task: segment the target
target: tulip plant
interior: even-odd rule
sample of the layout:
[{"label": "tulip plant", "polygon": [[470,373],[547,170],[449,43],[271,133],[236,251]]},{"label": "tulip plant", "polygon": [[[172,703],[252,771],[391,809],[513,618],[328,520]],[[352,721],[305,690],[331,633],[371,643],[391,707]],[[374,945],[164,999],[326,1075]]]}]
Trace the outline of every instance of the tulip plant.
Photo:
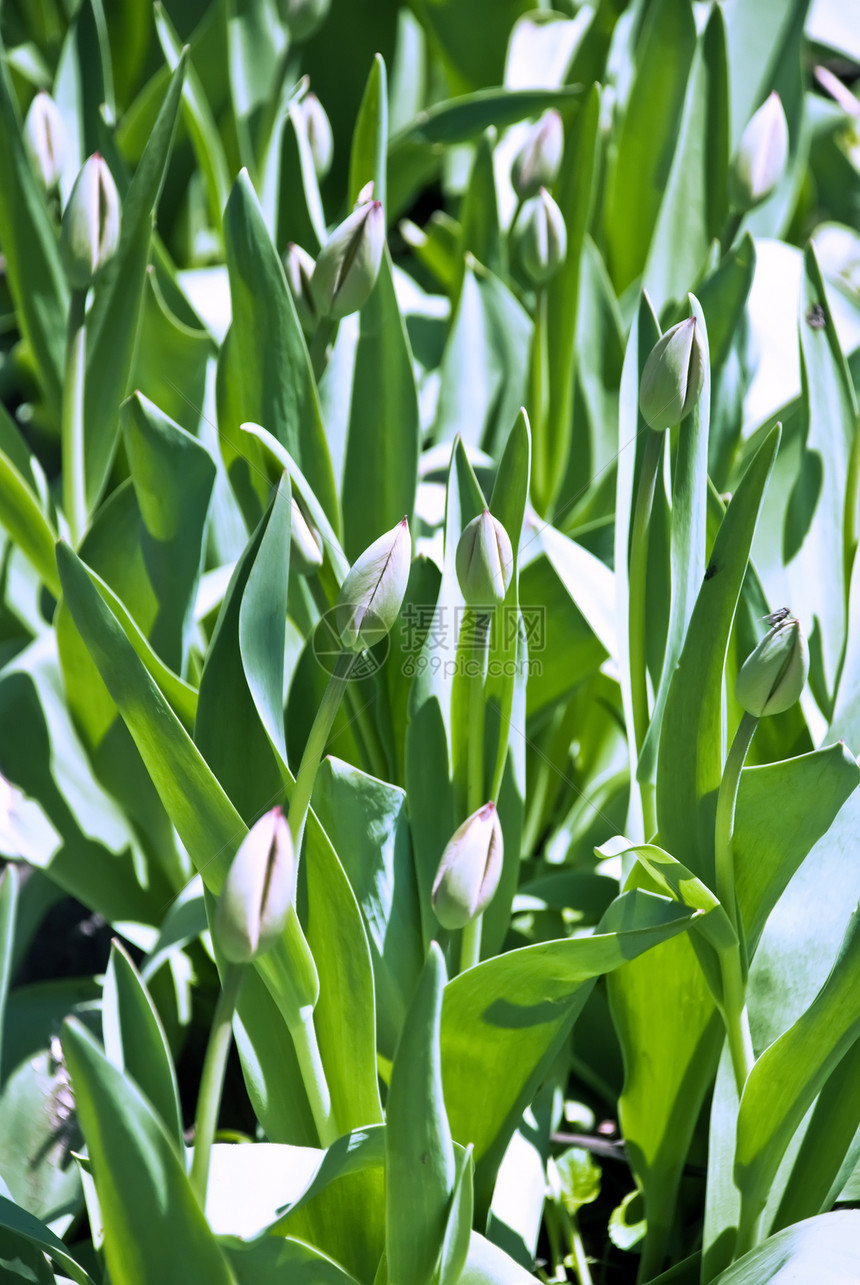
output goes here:
[{"label": "tulip plant", "polygon": [[527,1281],[707,1285],[860,1281],[860,273],[860,47],[836,0],[576,0],[351,5],[350,0],[71,0],[0,6],[0,1277],[81,1285],[526,1285]]}]

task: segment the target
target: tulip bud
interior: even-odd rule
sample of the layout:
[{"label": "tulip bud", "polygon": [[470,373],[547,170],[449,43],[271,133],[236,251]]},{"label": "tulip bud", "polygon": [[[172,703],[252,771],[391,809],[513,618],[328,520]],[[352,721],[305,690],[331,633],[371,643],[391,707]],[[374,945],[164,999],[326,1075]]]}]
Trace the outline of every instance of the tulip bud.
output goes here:
[{"label": "tulip bud", "polygon": [[489,802],[469,817],[457,830],[446,847],[434,882],[431,898],[434,912],[442,927],[451,930],[462,928],[483,912],[495,894],[502,873],[503,841],[495,803]]},{"label": "tulip bud", "polygon": [[809,665],[807,644],[797,620],[790,616],[778,619],[769,632],[747,658],[736,677],[735,695],[738,702],[746,712],[757,717],[783,712],[797,701],[805,684]]},{"label": "tulip bud", "polygon": [[336,622],[343,646],[356,652],[372,646],[388,634],[399,613],[408,582],[411,562],[411,543],[407,520],[405,516],[396,527],[375,541],[356,561],[342,583],[336,608]]},{"label": "tulip bud", "polygon": [[293,496],[291,500],[291,567],[301,574],[311,575],[323,565],[323,541],[316,527]]},{"label": "tulip bud", "polygon": [[332,129],[327,115],[320,101],[314,93],[307,93],[301,106],[309,145],[317,177],[322,180],[330,171],[333,158],[334,144]]},{"label": "tulip bud", "polygon": [[309,253],[295,243],[289,242],[285,259],[285,270],[301,326],[306,334],[312,335],[316,329],[318,320],[311,284],[315,264]]},{"label": "tulip bud", "polygon": [[482,514],[469,523],[463,531],[458,544],[455,561],[458,580],[466,603],[471,606],[486,606],[503,603],[512,577],[513,561],[511,542],[502,524],[490,514],[487,509]]},{"label": "tulip bud", "polygon": [[542,285],[554,275],[566,257],[566,229],[562,214],[557,204],[545,188],[541,187],[537,195],[524,203],[513,232],[516,252],[524,270],[533,284]]},{"label": "tulip bud", "polygon": [[675,426],[694,408],[704,384],[704,356],[698,336],[696,318],[690,317],[668,330],[657,342],[648,357],[642,375],[640,390],[640,411],[652,429],[662,429]]},{"label": "tulip bud", "polygon": [[385,242],[385,225],[381,202],[375,201],[358,207],[333,232],[319,254],[311,283],[316,308],[320,315],[338,320],[360,309],[367,301],[376,283]]},{"label": "tulip bud", "polygon": [[34,97],[27,114],[24,126],[25,145],[32,164],[39,176],[45,189],[49,192],[56,187],[60,179],[66,146],[66,132],[60,111],[48,93],[41,91]]},{"label": "tulip bud", "polygon": [[86,289],[91,285],[97,273],[115,253],[119,243],[120,229],[120,203],[115,183],[105,162],[96,152],[85,163],[76,179],[63,215],[60,246],[63,263],[69,282],[73,288]]},{"label": "tulip bud", "polygon": [[285,11],[285,18],[293,40],[302,41],[313,35],[326,18],[330,7],[331,0],[286,0]]},{"label": "tulip bud", "polygon": [[549,187],[555,181],[560,168],[564,145],[562,120],[558,110],[551,109],[533,126],[526,141],[514,159],[511,172],[511,181],[517,196],[523,199],[534,195],[540,187]]},{"label": "tulip bud", "polygon": [[783,175],[787,164],[789,139],[787,122],[779,95],[774,91],[750,120],[743,132],[731,172],[731,194],[733,206],[741,211],[747,211],[766,199],[776,187]]},{"label": "tulip bud", "polygon": [[273,946],[281,937],[294,896],[296,865],[289,827],[280,808],[276,806],[258,820],[242,842],[232,863],[217,903],[213,925],[213,936],[217,946],[228,962],[247,963]]}]

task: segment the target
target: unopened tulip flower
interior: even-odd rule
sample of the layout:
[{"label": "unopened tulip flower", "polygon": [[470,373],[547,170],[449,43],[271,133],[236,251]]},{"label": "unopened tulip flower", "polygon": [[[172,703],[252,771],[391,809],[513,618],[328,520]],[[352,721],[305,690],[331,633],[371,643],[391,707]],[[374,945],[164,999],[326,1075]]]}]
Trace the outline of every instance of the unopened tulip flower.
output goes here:
[{"label": "unopened tulip flower", "polygon": [[566,257],[566,230],[563,216],[557,204],[545,188],[541,187],[536,195],[524,203],[513,231],[515,249],[524,270],[533,284],[543,286],[556,272]]},{"label": "unopened tulip flower", "polygon": [[307,335],[312,335],[318,323],[318,317],[311,287],[311,282],[314,271],[314,261],[308,252],[294,242],[289,242],[285,259],[285,271],[301,326]]},{"label": "unopened tulip flower", "polygon": [[756,717],[780,713],[789,708],[797,701],[805,685],[809,664],[807,644],[797,620],[788,615],[775,621],[771,629],[745,661],[738,674],[735,686],[735,698],[746,712]]},{"label": "unopened tulip flower", "polygon": [[296,864],[289,827],[279,806],[275,807],[258,820],[242,842],[232,863],[217,903],[213,926],[213,937],[224,958],[233,963],[247,963],[273,946],[282,935],[294,895]]},{"label": "unopened tulip flower", "polygon": [[457,830],[445,848],[432,890],[432,907],[442,927],[451,930],[462,928],[482,913],[494,896],[501,876],[503,855],[503,839],[496,808],[493,802],[489,802],[470,816]]},{"label": "unopened tulip flower", "polygon": [[739,211],[749,210],[767,198],[775,188],[784,174],[787,162],[789,141],[786,117],[778,94],[773,92],[753,116],[743,132],[730,176],[732,202]]},{"label": "unopened tulip flower", "polygon": [[319,253],[311,283],[316,309],[321,316],[337,321],[358,310],[367,302],[377,280],[385,242],[385,225],[382,204],[377,200],[357,207],[334,231]]},{"label": "unopened tulip flower", "polygon": [[60,111],[48,93],[41,91],[35,95],[27,114],[24,126],[24,137],[27,151],[45,189],[49,192],[56,187],[60,179],[66,147],[66,132]]},{"label": "unopened tulip flower", "polygon": [[320,101],[314,93],[307,93],[301,105],[309,145],[318,178],[322,179],[328,174],[333,160],[334,142],[330,121]]},{"label": "unopened tulip flower", "polygon": [[99,271],[117,251],[120,234],[120,203],[116,186],[106,163],[98,153],[94,153],[85,163],[76,179],[63,215],[60,245],[63,263],[70,285],[77,289],[88,289]]},{"label": "unopened tulip flower", "polygon": [[514,159],[511,172],[511,180],[515,191],[521,200],[534,195],[540,187],[550,187],[558,175],[563,152],[563,128],[561,116],[557,110],[550,108],[532,128],[525,142]]},{"label": "unopened tulip flower", "polygon": [[469,523],[463,531],[458,544],[455,563],[459,583],[467,606],[484,606],[503,603],[512,577],[513,559],[511,543],[504,526],[485,509],[480,515]]},{"label": "unopened tulip flower", "polygon": [[344,647],[356,651],[372,646],[387,635],[398,616],[408,583],[411,561],[411,541],[407,520],[405,516],[397,526],[375,541],[359,557],[342,582],[336,609],[336,622]]},{"label": "unopened tulip flower", "polygon": [[642,376],[640,390],[640,411],[651,427],[657,430],[676,426],[694,408],[704,385],[704,355],[698,335],[695,317],[690,317],[670,329],[658,340],[647,359]]}]

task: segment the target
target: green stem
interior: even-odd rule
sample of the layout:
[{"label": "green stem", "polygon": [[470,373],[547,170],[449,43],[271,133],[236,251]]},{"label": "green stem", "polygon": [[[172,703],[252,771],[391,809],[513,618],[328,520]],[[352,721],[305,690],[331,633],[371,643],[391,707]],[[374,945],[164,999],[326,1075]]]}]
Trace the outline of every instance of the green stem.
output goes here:
[{"label": "green stem", "polygon": [[[646,618],[649,533],[653,502],[663,443],[663,433],[649,429],[642,463],[634,507],[631,534],[628,610],[628,642],[634,737],[637,759],[641,751],[650,722],[647,683]],[[644,822],[645,837],[649,839],[656,829],[656,821],[653,786],[646,781],[640,784]]]},{"label": "green stem", "polygon": [[580,1285],[592,1285],[592,1279],[576,1216],[570,1217],[569,1236],[574,1266]]},{"label": "green stem", "polygon": [[337,331],[337,322],[327,318],[321,318],[310,344],[310,358],[315,380],[319,382],[327,366],[329,346],[333,341]]},{"label": "green stem", "polygon": [[542,513],[547,510],[551,501],[550,488],[550,444],[548,440],[548,420],[547,407],[549,378],[547,336],[547,293],[545,289],[538,287],[536,297],[530,368],[530,413],[533,438],[534,487],[537,506]]},{"label": "green stem", "polygon": [[[476,633],[472,659],[472,670],[469,677],[469,717],[467,751],[467,815],[471,815],[483,806],[486,801],[484,797],[484,723],[485,719],[484,694],[489,642],[489,630],[482,622],[474,621]],[[479,914],[462,929],[460,971],[464,972],[479,963],[483,914]]]},{"label": "green stem", "polygon": [[194,1134],[194,1146],[189,1180],[201,1206],[205,1207],[211,1151],[217,1125],[227,1061],[232,1037],[232,1021],[244,973],[244,966],[240,964],[228,964],[225,970],[221,992],[217,1002],[204,1062],[198,1097]]},{"label": "green stem", "polygon": [[71,294],[66,343],[61,429],[61,444],[63,479],[63,500],[72,545],[77,547],[87,526],[87,511],[85,481],[84,401],[86,361],[86,289],[73,289]]},{"label": "green stem", "polygon": [[319,1138],[321,1147],[328,1148],[339,1137],[339,1133],[317,1039],[311,1007],[299,1010],[298,1019],[290,1024],[290,1031],[306,1092]]},{"label": "green stem", "polygon": [[356,658],[354,653],[344,651],[339,656],[314,720],[303,754],[290,801],[288,820],[295,853],[299,856],[314,784],[320,761]]},{"label": "green stem", "polygon": [[740,942],[742,931],[736,896],[732,845],[735,811],[741,773],[758,721],[754,715],[745,713],[738,728],[727,757],[717,801],[715,824],[715,891],[738,934],[739,942],[737,946],[720,953],[723,994],[722,1012],[731,1055],[738,1096],[742,1095],[744,1084],[755,1062],[745,1001],[745,989]]}]

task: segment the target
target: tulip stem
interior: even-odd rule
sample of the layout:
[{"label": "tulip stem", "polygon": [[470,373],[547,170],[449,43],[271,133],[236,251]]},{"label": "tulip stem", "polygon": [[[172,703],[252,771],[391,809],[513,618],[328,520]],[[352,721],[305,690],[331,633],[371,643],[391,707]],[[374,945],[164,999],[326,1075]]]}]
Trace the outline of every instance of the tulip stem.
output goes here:
[{"label": "tulip stem", "polygon": [[[469,705],[467,755],[467,814],[471,816],[486,802],[484,794],[484,766],[485,680],[488,656],[490,621],[485,619],[480,611],[475,611],[470,623],[475,632],[469,679]],[[479,963],[482,931],[482,914],[478,914],[462,929],[460,971],[463,972]]]},{"label": "tulip stem", "polygon": [[310,359],[315,380],[318,384],[326,368],[328,361],[328,351],[336,336],[338,325],[336,321],[323,317],[319,321],[310,344]]},{"label": "tulip stem", "polygon": [[536,294],[530,368],[530,416],[533,435],[534,487],[536,505],[542,513],[547,512],[551,503],[552,475],[548,429],[549,365],[547,336],[547,291],[542,287],[538,287]]},{"label": "tulip stem", "polygon": [[193,1155],[190,1172],[190,1181],[201,1207],[205,1207],[212,1144],[215,1136],[222,1095],[227,1062],[232,1038],[232,1021],[244,973],[244,964],[228,964],[224,972],[221,990],[216,1006],[203,1066],[195,1118]]},{"label": "tulip stem", "polygon": [[742,927],[736,896],[732,843],[736,804],[741,772],[759,720],[755,715],[745,713],[737,730],[727,757],[717,801],[715,824],[715,892],[738,934],[738,944],[719,953],[723,992],[722,1014],[730,1049],[734,1074],[739,1098],[755,1059],[752,1045],[745,999],[745,985],[742,958]]},{"label": "tulip stem", "polygon": [[475,966],[480,962],[480,956],[483,914],[479,913],[463,927],[462,932],[460,962],[460,972],[462,973]]},{"label": "tulip stem", "polygon": [[[648,429],[634,508],[631,535],[628,610],[628,640],[634,737],[637,760],[641,752],[649,724],[647,677],[646,622],[649,529],[656,483],[662,452],[664,433]],[[640,784],[646,840],[656,831],[656,818],[654,814],[653,787],[649,781]]]},{"label": "tulip stem", "polygon": [[342,651],[337,660],[316,715],[308,737],[291,796],[288,819],[295,855],[298,861],[313,789],[320,762],[353,667],[357,658],[354,652]]},{"label": "tulip stem", "polygon": [[64,508],[72,545],[77,547],[86,528],[87,514],[85,475],[84,404],[86,363],[86,289],[74,288],[71,293],[65,357],[65,372],[62,406],[61,439]]},{"label": "tulip stem", "polygon": [[298,1021],[290,1022],[289,1028],[301,1074],[321,1146],[328,1149],[339,1135],[314,1023],[312,1007],[303,1007],[298,1013]]}]

